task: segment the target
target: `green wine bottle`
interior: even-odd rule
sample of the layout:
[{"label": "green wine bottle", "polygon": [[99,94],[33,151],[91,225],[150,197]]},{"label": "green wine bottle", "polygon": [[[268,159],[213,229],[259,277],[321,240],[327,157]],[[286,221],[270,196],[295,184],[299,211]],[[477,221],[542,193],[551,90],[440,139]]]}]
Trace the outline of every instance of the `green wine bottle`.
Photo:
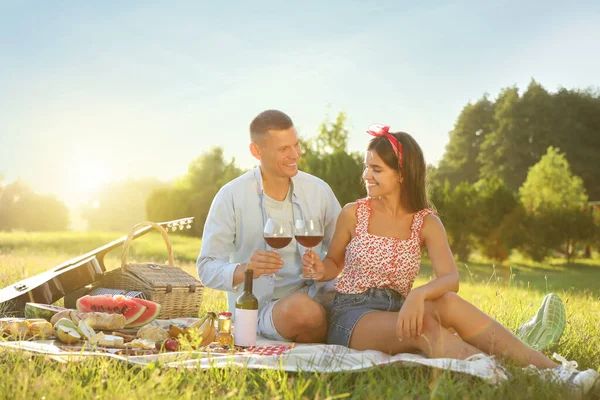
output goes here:
[{"label": "green wine bottle", "polygon": [[249,269],[245,270],[244,292],[236,299],[234,337],[235,345],[244,347],[255,346],[256,342],[258,315],[258,301],[252,292],[253,284],[253,270]]}]

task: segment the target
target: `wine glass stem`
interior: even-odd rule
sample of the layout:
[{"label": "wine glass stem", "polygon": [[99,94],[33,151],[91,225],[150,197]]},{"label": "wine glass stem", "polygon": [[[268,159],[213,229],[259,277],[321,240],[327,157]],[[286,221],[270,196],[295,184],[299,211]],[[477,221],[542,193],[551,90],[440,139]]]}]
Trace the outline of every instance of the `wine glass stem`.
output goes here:
[{"label": "wine glass stem", "polygon": [[315,273],[314,272],[314,261],[312,247],[308,249],[311,251],[311,261],[312,263],[310,269],[310,277],[314,277]]},{"label": "wine glass stem", "polygon": [[[277,278],[275,273],[270,273],[269,276],[273,285],[275,284],[275,281],[279,278]],[[274,251],[279,255],[280,255],[279,251],[280,249],[273,248],[273,252]]]}]

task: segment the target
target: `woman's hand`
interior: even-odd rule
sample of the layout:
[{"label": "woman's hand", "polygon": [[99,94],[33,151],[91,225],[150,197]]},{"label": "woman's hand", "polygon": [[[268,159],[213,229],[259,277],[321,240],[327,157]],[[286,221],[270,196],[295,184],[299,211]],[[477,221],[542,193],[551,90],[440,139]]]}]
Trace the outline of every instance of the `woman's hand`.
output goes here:
[{"label": "woman's hand", "polygon": [[416,338],[421,335],[423,326],[425,294],[421,291],[416,289],[409,292],[398,314],[397,327],[397,335],[400,342],[404,339]]},{"label": "woman's hand", "polygon": [[311,249],[307,249],[304,254],[301,260],[302,264],[302,271],[304,276],[312,279],[316,281],[322,279],[325,273],[325,267],[322,261],[318,255]]}]

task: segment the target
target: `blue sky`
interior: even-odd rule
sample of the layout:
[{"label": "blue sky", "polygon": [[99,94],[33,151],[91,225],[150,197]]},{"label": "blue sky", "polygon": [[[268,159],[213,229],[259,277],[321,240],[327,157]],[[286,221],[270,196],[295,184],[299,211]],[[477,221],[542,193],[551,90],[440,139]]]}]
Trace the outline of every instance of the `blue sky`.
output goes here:
[{"label": "blue sky", "polygon": [[350,150],[362,150],[369,138],[363,131],[371,122],[383,122],[414,135],[423,147],[427,161],[435,164],[441,157],[454,123],[463,105],[489,92],[493,98],[501,88],[515,84],[524,89],[532,77],[549,89],[598,87],[600,80],[600,2],[498,1],[489,4],[478,1],[432,2],[383,1],[221,2],[183,1],[166,2],[138,1],[120,2],[30,1],[0,0],[0,171],[6,183],[20,177],[40,193],[53,193],[71,204],[85,199],[85,194],[103,180],[153,176],[166,180],[185,174],[189,161],[213,146],[221,146],[245,168],[255,164],[247,149],[249,121],[266,108],[278,108],[290,114],[303,137],[313,136],[320,122],[342,110],[348,113],[350,125]]}]

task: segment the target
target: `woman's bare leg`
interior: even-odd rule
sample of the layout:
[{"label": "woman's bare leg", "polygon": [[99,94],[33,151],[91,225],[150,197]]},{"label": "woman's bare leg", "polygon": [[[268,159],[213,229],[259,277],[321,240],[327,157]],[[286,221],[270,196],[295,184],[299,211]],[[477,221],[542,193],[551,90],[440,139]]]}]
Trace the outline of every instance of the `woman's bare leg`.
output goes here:
[{"label": "woman's bare leg", "polygon": [[378,350],[390,354],[421,351],[431,358],[447,358],[464,359],[472,355],[481,353],[481,351],[460,339],[441,326],[435,318],[426,315],[423,322],[423,335],[417,338],[405,338],[400,342],[396,332],[396,325],[398,316],[398,312],[381,312],[377,311],[368,313],[359,319],[352,334],[349,347],[358,350]]},{"label": "woman's bare leg", "polygon": [[535,350],[523,342],[498,322],[455,293],[449,292],[437,299],[425,302],[425,314],[439,320],[442,326],[446,328],[453,328],[464,341],[489,354],[506,357],[519,365],[524,366],[532,364],[539,368],[553,368],[558,365],[541,353]]}]

